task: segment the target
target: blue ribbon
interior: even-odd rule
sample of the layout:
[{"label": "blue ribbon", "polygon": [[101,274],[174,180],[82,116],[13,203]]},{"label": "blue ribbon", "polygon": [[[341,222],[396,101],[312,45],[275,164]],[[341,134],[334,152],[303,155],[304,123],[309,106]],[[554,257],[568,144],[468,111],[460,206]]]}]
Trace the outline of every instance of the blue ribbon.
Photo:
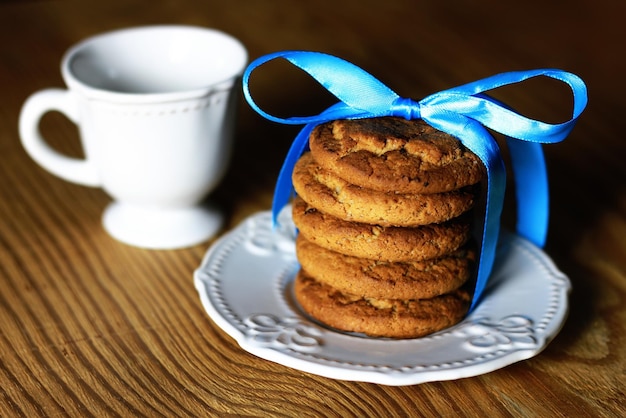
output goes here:
[{"label": "blue ribbon", "polygon": [[[245,98],[254,110],[269,120],[285,124],[305,124],[290,147],[277,181],[273,203],[273,223],[277,223],[277,215],[293,196],[291,176],[296,161],[307,148],[309,135],[316,125],[338,119],[352,119],[393,116],[409,119],[422,119],[430,125],[457,138],[481,159],[487,169],[486,209],[476,286],[471,309],[475,306],[484,290],[494,262],[505,190],[506,178],[505,168],[497,143],[486,128],[505,135],[515,179],[517,207],[517,233],[540,247],[545,244],[549,214],[547,173],[541,143],[557,143],[566,138],[587,104],[587,90],[584,82],[576,75],[556,69],[543,69],[503,73],[431,95],[418,102],[401,97],[364,70],[342,59],[324,53],[301,51],[283,51],[260,57],[250,64],[243,75],[243,90]],[[315,116],[280,118],[264,112],[252,99],[249,89],[249,81],[252,71],[261,65],[277,58],[283,58],[307,73],[341,101]],[[572,119],[560,124],[549,124],[524,117],[482,93],[507,85],[521,82],[537,76],[546,76],[566,83],[572,89],[574,101]]]}]

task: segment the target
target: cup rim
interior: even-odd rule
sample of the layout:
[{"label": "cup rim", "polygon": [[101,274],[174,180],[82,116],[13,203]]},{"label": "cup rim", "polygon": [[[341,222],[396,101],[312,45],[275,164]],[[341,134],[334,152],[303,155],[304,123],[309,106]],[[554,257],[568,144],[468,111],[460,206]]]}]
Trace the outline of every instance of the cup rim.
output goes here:
[{"label": "cup rim", "polygon": [[[248,61],[248,51],[240,40],[229,34],[217,29],[202,26],[171,24],[151,25],[129,27],[100,33],[89,37],[75,44],[64,53],[61,63],[61,71],[63,79],[70,89],[76,89],[84,93],[86,98],[119,103],[153,103],[179,101],[206,96],[214,92],[231,89],[236,79],[240,78]],[[107,90],[89,85],[77,78],[71,69],[72,59],[87,46],[100,39],[123,33],[146,31],[155,31],[158,30],[180,30],[199,31],[220,36],[231,41],[238,49],[241,59],[238,69],[230,76],[201,87],[169,92],[139,93],[130,93]]]}]

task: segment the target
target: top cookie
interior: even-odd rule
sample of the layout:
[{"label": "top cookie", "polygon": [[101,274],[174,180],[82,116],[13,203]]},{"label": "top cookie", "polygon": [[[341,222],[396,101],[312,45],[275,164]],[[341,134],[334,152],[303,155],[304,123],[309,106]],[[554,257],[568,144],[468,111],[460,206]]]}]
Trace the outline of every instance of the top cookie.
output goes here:
[{"label": "top cookie", "polygon": [[460,141],[452,136],[435,129],[421,120],[407,120],[395,117],[382,117],[351,120],[337,120],[319,125],[312,132],[309,141],[312,155],[320,166],[349,182],[358,186],[385,192],[408,193],[419,193],[423,194],[448,192],[477,183],[484,177],[484,166],[478,157],[462,145]]}]

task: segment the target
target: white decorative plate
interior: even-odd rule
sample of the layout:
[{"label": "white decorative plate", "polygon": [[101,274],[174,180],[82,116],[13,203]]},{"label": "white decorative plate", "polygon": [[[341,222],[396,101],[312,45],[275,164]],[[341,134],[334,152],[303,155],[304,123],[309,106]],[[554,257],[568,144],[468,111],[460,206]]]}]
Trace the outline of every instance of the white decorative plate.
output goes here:
[{"label": "white decorative plate", "polygon": [[243,349],[259,357],[299,370],[335,379],[370,382],[388,385],[409,385],[432,381],[449,380],[484,374],[539,354],[560,330],[567,314],[570,282],[541,250],[526,240],[512,234],[502,234],[492,277],[479,305],[458,325],[423,338],[401,340],[379,339],[333,331],[309,320],[299,309],[291,294],[291,282],[299,267],[295,255],[293,226],[288,208],[281,213],[281,227],[272,231],[270,211],[254,214],[221,238],[210,248],[194,275],[194,281],[204,307],[213,321],[238,342]]}]

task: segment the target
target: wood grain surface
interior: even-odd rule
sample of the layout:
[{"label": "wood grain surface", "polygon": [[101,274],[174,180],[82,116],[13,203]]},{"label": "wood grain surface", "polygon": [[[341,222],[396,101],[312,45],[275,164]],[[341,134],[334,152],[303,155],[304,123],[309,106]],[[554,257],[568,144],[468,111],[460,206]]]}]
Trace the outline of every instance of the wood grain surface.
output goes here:
[{"label": "wood grain surface", "polygon": [[[0,2],[0,417],[172,416],[447,416],[618,417],[625,412],[626,334],[626,122],[626,43],[626,3],[612,0],[529,1],[326,1],[209,1],[205,0],[149,1],[9,0]],[[545,148],[550,175],[552,215],[546,251],[573,282],[569,317],[561,333],[536,357],[478,377],[401,387],[333,380],[301,372],[257,358],[243,350],[208,318],[195,291],[192,275],[211,242],[176,251],[149,251],[126,246],[110,238],[101,227],[101,211],[111,199],[102,191],[65,182],[44,171],[28,157],[18,141],[17,122],[20,107],[28,95],[45,87],[63,87],[58,64],[66,48],[88,36],[122,27],[165,23],[193,24],[217,28],[237,36],[248,47],[251,58],[284,49],[318,50],[338,55],[366,69],[402,95],[418,99],[432,93],[504,71],[557,66],[580,75],[588,83],[590,104],[568,140]],[[242,100],[234,156],[228,174],[212,198],[227,212],[226,232],[252,213],[270,208],[273,185],[285,152],[298,128],[276,125],[258,116]],[[288,66],[272,65],[257,76],[254,93],[264,107],[284,116],[318,113],[331,101],[325,92]],[[556,122],[567,120],[572,108],[568,93],[560,84],[540,80],[502,89],[495,95],[530,116]],[[47,114],[40,127],[54,147],[70,155],[83,155],[75,126],[58,114]],[[508,204],[504,223],[514,222],[514,210]]]}]

